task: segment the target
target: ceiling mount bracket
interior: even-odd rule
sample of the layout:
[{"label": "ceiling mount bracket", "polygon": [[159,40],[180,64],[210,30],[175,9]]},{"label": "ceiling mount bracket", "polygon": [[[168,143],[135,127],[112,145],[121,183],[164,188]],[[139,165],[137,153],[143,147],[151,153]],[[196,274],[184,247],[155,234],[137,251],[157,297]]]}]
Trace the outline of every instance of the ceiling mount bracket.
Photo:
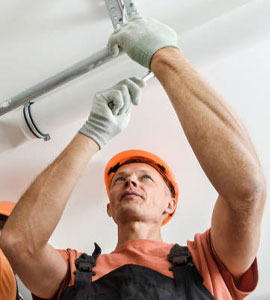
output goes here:
[{"label": "ceiling mount bracket", "polygon": [[138,14],[137,10],[133,1],[134,0],[104,0],[109,14],[113,25],[114,29],[116,29],[121,25],[125,23],[131,17]]},{"label": "ceiling mount bracket", "polygon": [[28,101],[30,102],[25,103],[24,105],[23,112],[25,120],[27,125],[30,130],[37,138],[42,139],[45,141],[49,141],[51,138],[49,134],[43,134],[38,128],[34,122],[33,117],[32,119],[31,108],[30,110],[31,105],[35,102]]}]

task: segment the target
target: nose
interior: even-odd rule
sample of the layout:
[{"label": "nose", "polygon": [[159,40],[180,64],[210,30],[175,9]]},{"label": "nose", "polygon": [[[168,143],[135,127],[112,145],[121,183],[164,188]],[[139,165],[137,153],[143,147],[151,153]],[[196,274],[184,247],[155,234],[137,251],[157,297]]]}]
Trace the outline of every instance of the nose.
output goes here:
[{"label": "nose", "polygon": [[131,178],[127,178],[125,182],[125,187],[132,186],[137,187],[137,184],[135,180]]}]

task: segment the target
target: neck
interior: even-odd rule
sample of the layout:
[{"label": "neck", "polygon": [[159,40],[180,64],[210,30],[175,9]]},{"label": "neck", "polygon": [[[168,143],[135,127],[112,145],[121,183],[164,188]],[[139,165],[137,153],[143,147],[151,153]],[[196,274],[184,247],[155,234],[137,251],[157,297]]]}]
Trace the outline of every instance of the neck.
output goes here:
[{"label": "neck", "polygon": [[161,236],[160,225],[153,224],[151,225],[140,222],[134,222],[130,223],[126,223],[123,225],[119,225],[118,223],[118,241],[117,245],[115,249],[116,250],[124,243],[129,240],[138,239],[146,239],[156,241],[163,241]]}]

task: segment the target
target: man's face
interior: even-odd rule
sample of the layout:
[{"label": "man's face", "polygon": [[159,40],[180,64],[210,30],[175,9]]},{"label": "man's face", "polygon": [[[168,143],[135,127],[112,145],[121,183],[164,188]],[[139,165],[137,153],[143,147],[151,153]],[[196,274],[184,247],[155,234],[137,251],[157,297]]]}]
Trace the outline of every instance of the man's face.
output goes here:
[{"label": "man's face", "polygon": [[119,168],[112,180],[110,188],[110,202],[107,207],[108,216],[112,217],[117,224],[122,224],[130,222],[141,222],[161,224],[165,217],[173,212],[175,208],[175,199],[172,198],[170,191],[163,178],[157,170],[148,164],[142,163],[130,163]]}]

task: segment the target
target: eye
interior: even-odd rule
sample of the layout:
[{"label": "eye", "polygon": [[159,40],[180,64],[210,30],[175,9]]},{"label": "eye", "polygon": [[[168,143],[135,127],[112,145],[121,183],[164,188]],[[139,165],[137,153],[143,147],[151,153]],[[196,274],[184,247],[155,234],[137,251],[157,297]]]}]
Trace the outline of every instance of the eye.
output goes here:
[{"label": "eye", "polygon": [[122,181],[123,180],[124,182],[125,178],[123,177],[119,177],[114,181],[117,182],[120,180]]},{"label": "eye", "polygon": [[148,175],[143,175],[142,178],[152,179],[151,180],[153,179]]}]

